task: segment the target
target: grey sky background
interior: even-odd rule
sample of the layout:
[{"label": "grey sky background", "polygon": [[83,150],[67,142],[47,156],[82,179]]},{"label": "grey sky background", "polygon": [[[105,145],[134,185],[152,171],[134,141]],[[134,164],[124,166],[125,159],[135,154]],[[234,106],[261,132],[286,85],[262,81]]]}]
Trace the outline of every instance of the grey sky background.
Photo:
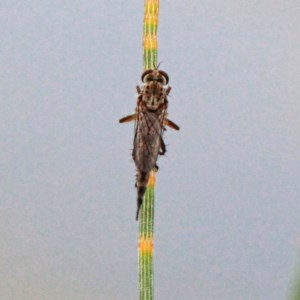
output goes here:
[{"label": "grey sky background", "polygon": [[[170,130],[166,131],[167,155],[159,160],[160,169],[157,176],[155,232],[155,299],[174,300],[198,299],[213,300],[280,300],[288,298],[298,256],[300,231],[299,221],[300,209],[300,119],[299,85],[300,75],[300,7],[298,1],[245,0],[241,1],[181,1],[161,0],[159,31],[159,61],[163,61],[161,68],[169,73],[172,90],[169,105],[170,118],[182,127],[179,133]],[[130,154],[133,136],[133,124],[119,125],[117,119],[132,112],[136,104],[135,86],[140,83],[142,68],[142,37],[143,1],[86,1],[2,0],[0,7],[1,22],[0,141],[1,145],[0,158],[0,233],[0,294],[2,300],[110,300],[137,299],[137,224],[134,219],[136,205],[134,183],[134,166]]]}]

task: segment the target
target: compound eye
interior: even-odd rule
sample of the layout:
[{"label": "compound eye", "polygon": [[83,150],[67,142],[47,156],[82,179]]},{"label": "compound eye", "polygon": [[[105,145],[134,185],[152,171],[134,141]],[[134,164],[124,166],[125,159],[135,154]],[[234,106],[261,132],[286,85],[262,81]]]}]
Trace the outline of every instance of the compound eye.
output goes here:
[{"label": "compound eye", "polygon": [[155,80],[152,74],[149,74],[145,76],[143,80],[144,83],[148,83]]},{"label": "compound eye", "polygon": [[142,74],[141,78],[142,82],[146,83],[152,80],[153,80],[153,70],[151,69],[147,69],[149,70],[145,70]]},{"label": "compound eye", "polygon": [[158,70],[158,72],[162,79],[162,81],[160,81],[163,85],[167,85],[169,81],[169,77],[167,73],[161,70]]}]

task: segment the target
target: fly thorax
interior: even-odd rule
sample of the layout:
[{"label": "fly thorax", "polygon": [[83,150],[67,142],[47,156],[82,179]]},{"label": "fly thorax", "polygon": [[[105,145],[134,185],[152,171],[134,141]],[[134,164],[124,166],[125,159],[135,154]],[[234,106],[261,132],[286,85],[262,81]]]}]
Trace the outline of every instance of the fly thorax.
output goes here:
[{"label": "fly thorax", "polygon": [[145,105],[146,105],[147,109],[154,111],[158,109],[162,104],[164,104],[166,96],[167,96],[166,90],[160,82],[155,81],[151,81],[149,82],[143,86],[142,95],[142,100]]}]

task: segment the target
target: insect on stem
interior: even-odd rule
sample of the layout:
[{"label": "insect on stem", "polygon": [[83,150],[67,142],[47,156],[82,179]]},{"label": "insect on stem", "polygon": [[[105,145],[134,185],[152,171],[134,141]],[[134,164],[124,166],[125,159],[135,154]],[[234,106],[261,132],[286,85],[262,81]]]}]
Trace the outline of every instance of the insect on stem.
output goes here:
[{"label": "insect on stem", "polygon": [[137,86],[138,98],[135,113],[124,117],[119,120],[120,123],[135,121],[135,131],[134,136],[132,156],[136,166],[136,172],[137,204],[136,220],[138,220],[140,208],[142,204],[144,195],[146,190],[151,170],[158,169],[157,162],[159,155],[164,155],[166,151],[166,147],[163,138],[163,134],[166,129],[165,125],[175,130],[179,130],[179,126],[167,118],[168,100],[167,98],[171,90],[171,87],[167,85],[169,81],[169,77],[167,73],[158,69],[159,65],[155,68],[146,70],[143,72],[141,77],[143,84],[142,86]]}]

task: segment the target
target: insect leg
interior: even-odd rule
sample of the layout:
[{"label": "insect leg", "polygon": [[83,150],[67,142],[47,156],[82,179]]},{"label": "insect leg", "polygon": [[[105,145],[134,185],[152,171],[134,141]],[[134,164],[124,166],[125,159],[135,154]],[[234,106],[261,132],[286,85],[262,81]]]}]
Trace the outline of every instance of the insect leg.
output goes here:
[{"label": "insect leg", "polygon": [[131,115],[129,115],[124,117],[119,120],[120,123],[135,121],[137,116],[137,114],[135,113]]},{"label": "insect leg", "polygon": [[162,137],[161,135],[160,138],[160,150],[159,154],[162,155],[164,155],[166,152],[166,146]]},{"label": "insect leg", "polygon": [[170,93],[171,89],[170,85],[166,90],[166,95],[168,95]]},{"label": "insect leg", "polygon": [[166,118],[164,120],[164,125],[168,126],[173,129],[178,130],[181,128],[176,124],[170,120]]}]

